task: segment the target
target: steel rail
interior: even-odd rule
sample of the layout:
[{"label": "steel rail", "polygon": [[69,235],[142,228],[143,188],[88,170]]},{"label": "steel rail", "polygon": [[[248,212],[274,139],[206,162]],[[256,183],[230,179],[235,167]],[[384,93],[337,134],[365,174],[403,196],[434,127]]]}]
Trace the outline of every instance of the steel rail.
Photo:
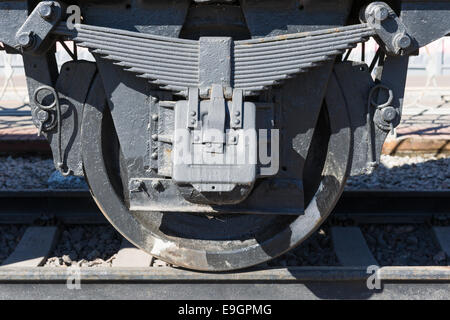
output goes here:
[{"label": "steel rail", "polygon": [[[167,282],[174,281],[188,282],[211,281],[241,282],[246,281],[266,281],[273,282],[292,281],[296,282],[309,281],[353,281],[366,280],[368,276],[367,267],[363,266],[347,267],[320,266],[316,267],[261,268],[254,268],[241,271],[222,273],[210,273],[190,271],[178,268],[163,267],[131,268],[107,267],[99,268],[91,267],[77,268],[82,281],[163,281]],[[378,268],[377,274],[379,280],[392,281],[450,281],[450,267],[442,266],[387,266]],[[56,281],[67,280],[67,276],[73,274],[72,268],[48,267],[30,267],[24,268],[0,267],[0,282],[17,281]]]}]

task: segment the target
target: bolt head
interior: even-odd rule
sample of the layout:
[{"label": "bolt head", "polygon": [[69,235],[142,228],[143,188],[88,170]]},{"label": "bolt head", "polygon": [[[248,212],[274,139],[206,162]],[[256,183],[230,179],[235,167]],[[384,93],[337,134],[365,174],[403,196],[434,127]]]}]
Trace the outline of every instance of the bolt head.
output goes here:
[{"label": "bolt head", "polygon": [[240,120],[239,119],[235,119],[234,122],[237,126],[238,125],[240,124]]},{"label": "bolt head", "polygon": [[397,36],[396,35],[394,42],[395,40],[395,46],[399,48],[400,49],[404,49],[408,48],[411,44],[411,39],[408,35],[404,34],[402,34]]},{"label": "bolt head", "polygon": [[235,111],[235,116],[238,116],[236,117],[240,116],[240,111]]},{"label": "bolt head", "polygon": [[382,119],[387,122],[389,123],[393,121],[394,121],[395,117],[396,119],[397,114],[396,110],[392,107],[387,107],[383,109],[382,110]]},{"label": "bolt head", "polygon": [[49,116],[49,113],[47,111],[43,110],[39,110],[37,113],[37,118],[40,122],[44,122],[48,120]]},{"label": "bolt head", "polygon": [[141,190],[141,189],[143,182],[139,180],[132,180],[130,187],[131,190],[133,191],[137,191]]},{"label": "bolt head", "polygon": [[43,4],[39,9],[39,13],[41,17],[47,20],[51,19],[53,11],[52,5],[50,4]]},{"label": "bolt head", "polygon": [[162,185],[162,183],[158,180],[154,180],[156,181],[152,181],[151,185],[153,189],[159,189]]},{"label": "bolt head", "polygon": [[157,134],[153,134],[152,137],[152,138],[154,141],[158,140],[158,135]]},{"label": "bolt head", "polygon": [[32,33],[30,32],[24,32],[19,35],[18,35],[17,39],[18,43],[21,47],[26,48],[31,47],[34,42],[34,38]]},{"label": "bolt head", "polygon": [[158,154],[155,152],[151,154],[151,158],[154,160],[156,160],[158,158]]},{"label": "bolt head", "polygon": [[196,114],[196,111],[191,111],[190,114],[192,117],[196,116],[197,112]]},{"label": "bolt head", "polygon": [[232,136],[234,137],[231,137],[231,142],[235,143],[237,140],[236,136]]},{"label": "bolt head", "polygon": [[158,119],[158,115],[157,114],[153,114],[152,116],[152,120],[155,121],[159,120]]},{"label": "bolt head", "polygon": [[383,21],[387,19],[389,15],[389,11],[388,10],[385,6],[379,5],[377,6],[375,6],[372,11],[372,14],[375,19],[379,21]]}]

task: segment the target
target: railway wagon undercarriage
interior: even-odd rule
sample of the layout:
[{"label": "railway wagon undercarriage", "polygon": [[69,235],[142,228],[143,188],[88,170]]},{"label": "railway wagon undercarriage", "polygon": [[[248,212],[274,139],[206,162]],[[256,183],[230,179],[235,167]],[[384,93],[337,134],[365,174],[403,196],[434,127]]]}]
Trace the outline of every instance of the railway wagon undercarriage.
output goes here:
[{"label": "railway wagon undercarriage", "polygon": [[[114,227],[136,246],[171,264],[197,270],[222,271],[244,268],[270,260],[298,245],[316,230],[330,213],[340,196],[349,175],[370,172],[378,163],[382,146],[388,132],[399,125],[409,56],[417,54],[419,48],[450,33],[450,1],[262,0],[215,0],[15,1],[0,0],[0,41],[8,54],[22,54],[34,124],[50,143],[56,168],[64,175],[84,176],[99,207]],[[349,60],[351,50],[372,38],[376,40],[379,48],[371,61],[365,61],[364,49],[358,62]],[[72,60],[58,67],[55,56],[57,42],[68,52]],[[92,55],[91,61],[78,59],[78,48],[87,48]]]}]

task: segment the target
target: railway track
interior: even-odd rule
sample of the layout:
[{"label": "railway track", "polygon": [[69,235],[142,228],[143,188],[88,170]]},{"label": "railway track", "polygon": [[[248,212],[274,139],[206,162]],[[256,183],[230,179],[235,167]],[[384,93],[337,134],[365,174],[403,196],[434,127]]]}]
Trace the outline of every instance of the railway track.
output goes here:
[{"label": "railway track", "polygon": [[[417,298],[450,299],[450,267],[439,265],[417,266],[399,266],[381,265],[367,243],[362,225],[386,223],[399,224],[426,223],[434,235],[438,246],[450,258],[450,227],[446,226],[450,216],[449,192],[346,192],[336,208],[330,228],[333,249],[337,259],[337,265],[303,266],[264,266],[231,273],[206,273],[194,272],[174,267],[154,267],[152,257],[132,246],[125,239],[110,267],[43,267],[47,257],[59,239],[60,224],[102,224],[106,223],[86,191],[42,191],[0,192],[0,223],[25,224],[29,225],[15,249],[0,267],[0,299],[90,299],[94,298],[115,299],[330,299],[350,298],[367,299]],[[445,221],[439,226],[433,225],[433,221]]]},{"label": "railway track", "polygon": [[[405,223],[423,222],[436,217],[445,217],[450,215],[450,191],[430,191],[414,192],[408,191],[369,190],[365,191],[345,191],[334,210],[333,217],[340,219],[350,219],[357,222],[384,223],[392,222]],[[55,218],[66,224],[107,223],[96,205],[89,192],[84,190],[44,190],[26,190],[0,191],[0,223],[32,223],[38,218],[48,219]]]}]

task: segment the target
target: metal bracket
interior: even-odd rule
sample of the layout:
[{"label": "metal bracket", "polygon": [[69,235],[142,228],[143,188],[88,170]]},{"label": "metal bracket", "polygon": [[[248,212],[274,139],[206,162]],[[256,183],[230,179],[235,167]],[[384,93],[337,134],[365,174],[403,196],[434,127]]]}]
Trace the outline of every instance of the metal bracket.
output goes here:
[{"label": "metal bracket", "polygon": [[373,2],[368,5],[365,10],[362,19],[364,21],[375,31],[381,43],[380,43],[386,50],[387,54],[398,55],[409,55],[418,49],[416,42],[408,32],[407,28],[393,10],[385,2]]},{"label": "metal bracket", "polygon": [[188,119],[187,127],[191,129],[197,129],[199,126],[199,89],[197,88],[189,88],[188,93],[188,112],[187,121]]},{"label": "metal bracket", "polygon": [[243,96],[243,91],[239,89],[235,89],[233,92],[232,105],[232,110],[230,119],[231,123],[231,127],[235,129],[241,129],[242,127],[242,118]]},{"label": "metal bracket", "polygon": [[[72,174],[72,170],[66,168],[66,164],[64,160],[64,151],[62,147],[62,139],[61,135],[62,131],[61,124],[61,107],[59,99],[58,94],[54,88],[49,86],[41,86],[34,91],[33,97],[33,101],[35,105],[39,108],[40,112],[44,115],[40,120],[39,130],[39,134],[44,130],[49,130],[44,127],[45,122],[48,120],[49,111],[53,111],[56,112],[56,116],[57,144],[57,167],[60,171],[63,176],[67,176]],[[46,97],[50,101],[47,105],[44,101]]]},{"label": "metal bracket", "polygon": [[204,130],[203,131],[203,143],[207,143],[205,147],[206,152],[217,153],[223,153],[223,148],[225,141],[225,126],[226,110],[225,106],[226,102],[224,98],[223,90],[221,85],[213,85],[211,91],[211,103],[208,111],[208,115]]},{"label": "metal bracket", "polygon": [[38,53],[46,51],[46,46],[44,45],[50,34],[50,33],[61,19],[63,11],[61,4],[55,1],[43,1],[38,4],[22,26],[19,29],[16,34],[17,49],[28,52]]}]

